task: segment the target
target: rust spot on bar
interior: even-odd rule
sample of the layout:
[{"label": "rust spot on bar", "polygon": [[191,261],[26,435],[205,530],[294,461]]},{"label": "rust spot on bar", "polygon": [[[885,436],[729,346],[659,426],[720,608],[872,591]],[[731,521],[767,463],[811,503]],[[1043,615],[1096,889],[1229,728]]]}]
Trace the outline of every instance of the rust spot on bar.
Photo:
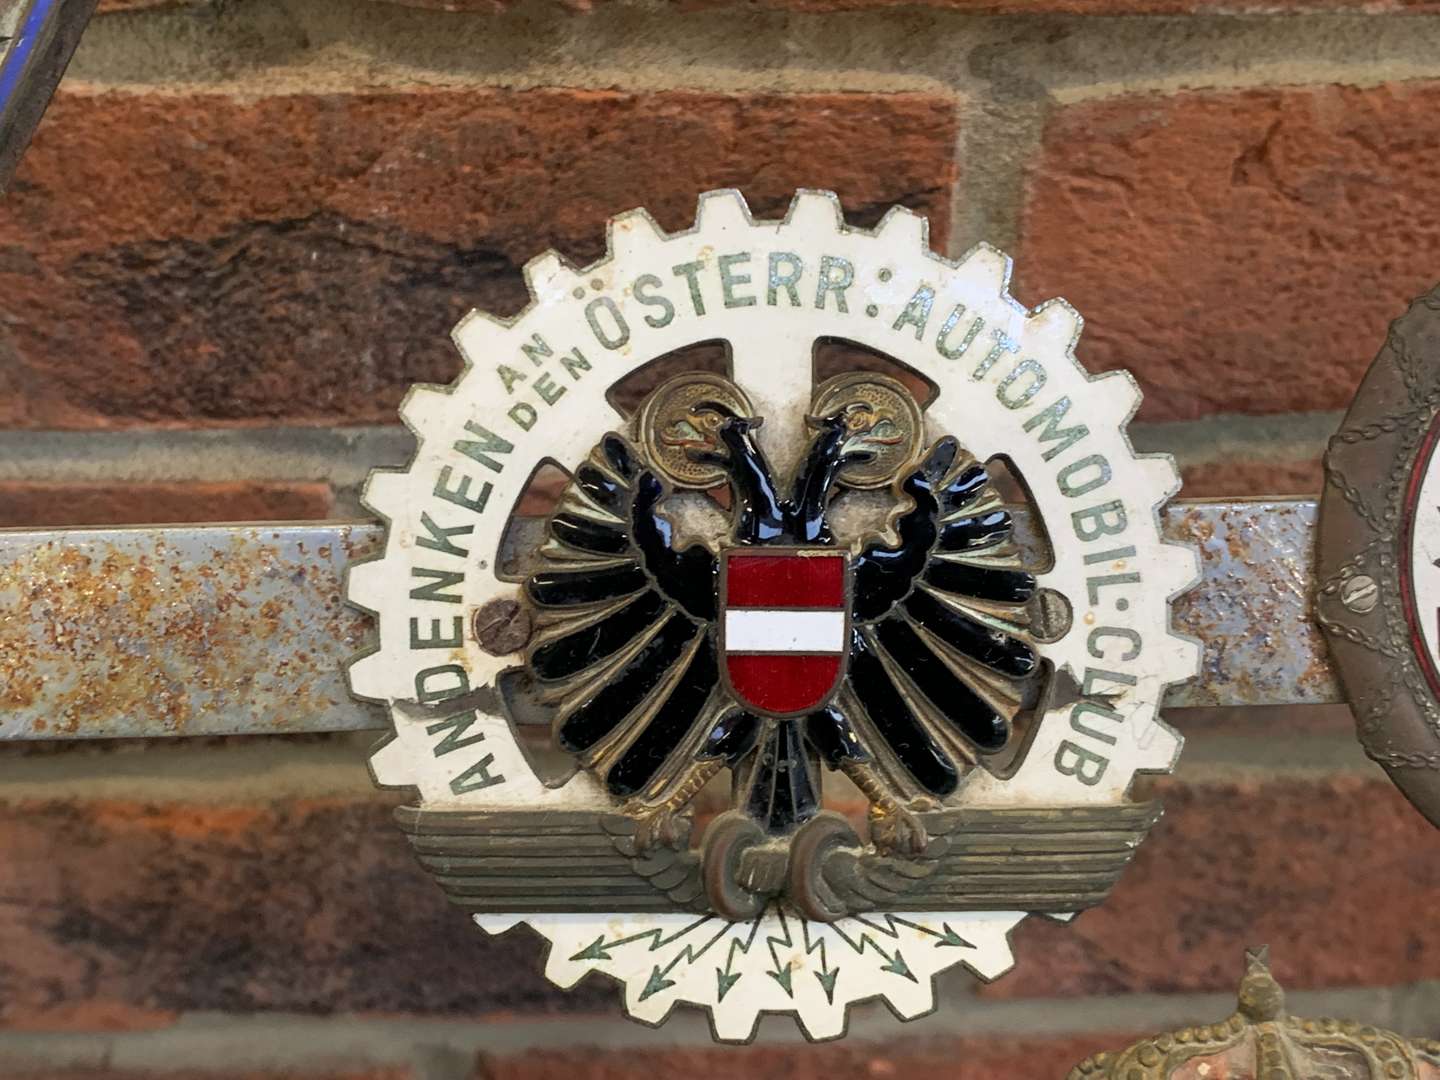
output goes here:
[{"label": "rust spot on bar", "polygon": [[[383,714],[350,699],[342,674],[344,662],[374,639],[367,617],[344,606],[341,574],[347,562],[375,553],[383,533],[375,524],[340,524],[0,532],[0,739],[331,731],[381,726]],[[1166,695],[1167,707],[1329,703],[1340,700],[1320,634],[1308,617],[1315,505],[1311,500],[1237,500],[1228,502],[1174,503],[1163,515],[1166,536],[1198,545],[1202,557],[1203,581],[1175,603],[1174,626],[1204,643],[1201,678]],[[540,521],[526,521],[509,538],[517,553],[537,546]],[[1024,515],[1017,515],[1017,541],[1038,543]]]},{"label": "rust spot on bar", "polygon": [[341,560],[319,558],[312,533],[333,540],[339,527],[200,528],[135,530],[74,530],[41,534],[10,533],[0,537],[0,736],[71,738],[314,730],[320,718],[332,718],[329,727],[367,726],[334,722],[338,712],[359,713],[346,694],[340,667],[363,644],[367,618],[341,604]]},{"label": "rust spot on bar", "polygon": [[1222,503],[1177,503],[1166,509],[1166,536],[1196,544],[1201,551],[1203,582],[1176,602],[1173,618],[1175,628],[1200,639],[1204,648],[1201,676],[1188,686],[1174,689],[1166,698],[1169,707],[1290,703],[1319,704],[1340,700],[1323,641],[1310,616],[1309,587],[1312,572],[1315,503],[1308,500],[1239,500]]}]

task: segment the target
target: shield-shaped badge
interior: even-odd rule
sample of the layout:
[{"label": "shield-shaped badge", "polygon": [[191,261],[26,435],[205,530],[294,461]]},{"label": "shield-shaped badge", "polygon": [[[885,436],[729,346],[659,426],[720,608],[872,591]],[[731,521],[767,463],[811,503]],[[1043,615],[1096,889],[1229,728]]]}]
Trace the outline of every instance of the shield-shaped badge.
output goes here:
[{"label": "shield-shaped badge", "polygon": [[849,627],[849,553],[832,549],[747,549],[725,551],[721,588],[723,616],[721,646],[727,683],[738,699],[758,711],[775,718],[815,711],[829,700],[844,673]]}]

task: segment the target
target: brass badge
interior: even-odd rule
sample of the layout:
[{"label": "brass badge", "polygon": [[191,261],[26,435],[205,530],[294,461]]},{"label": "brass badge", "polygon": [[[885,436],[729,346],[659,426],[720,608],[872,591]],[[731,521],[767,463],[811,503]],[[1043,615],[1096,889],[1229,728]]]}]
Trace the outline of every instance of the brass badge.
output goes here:
[{"label": "brass badge", "polygon": [[1425,1040],[1409,1041],[1395,1033],[1346,1020],[1293,1018],[1286,1009],[1284,991],[1268,969],[1268,947],[1246,953],[1246,969],[1239,986],[1236,1011],[1220,1023],[1196,1026],[1142,1040],[1123,1051],[1098,1053],[1072,1069],[1067,1080],[1200,1080],[1204,1078],[1250,1078],[1272,1080],[1440,1080],[1440,1043]]},{"label": "brass badge", "polygon": [[[843,1034],[848,1004],[880,996],[903,1018],[933,1009],[933,976],[958,963],[989,979],[1012,965],[1007,933],[1029,912],[1075,913],[1103,900],[1159,812],[1126,796],[1135,773],[1170,769],[1181,741],[1157,716],[1164,688],[1195,673],[1199,650],[1170,630],[1169,601],[1197,576],[1194,552],[1162,541],[1156,512],[1179,485],[1169,457],[1134,454],[1123,429],[1140,396],[1127,374],[1088,375],[1073,357],[1080,316],[1059,300],[1027,312],[1007,295],[1008,259],[982,245],[954,263],[929,252],[922,219],[896,209],[873,231],[846,227],[832,194],[800,193],[783,222],[755,222],[736,192],[705,195],[693,230],[668,236],[638,210],[610,223],[608,258],[581,271],[548,254],[525,268],[534,302],[509,322],[473,313],[454,332],[468,369],[452,388],[417,387],[401,409],[419,444],[410,466],[370,477],[366,503],[389,524],[384,556],[350,568],[348,596],[378,616],[379,646],[350,667],[354,692],[389,705],[395,731],[371,759],[377,782],[417,792],[398,817],[422,863],[488,933],[526,923],[551,942],[545,972],[563,987],[596,970],[619,980],[630,1015],[657,1024],[680,1002],[708,1008],[717,1039],[746,1040],[764,1012],[791,1013],[813,1038]],[[566,476],[556,506],[542,522],[516,514],[529,480],[548,464]]]},{"label": "brass badge", "polygon": [[1368,755],[1384,767],[1403,792],[1432,823],[1440,825],[1440,641],[1440,458],[1435,453],[1440,434],[1440,291],[1418,298],[1391,326],[1385,344],[1366,375],[1338,433],[1330,441],[1325,460],[1326,484],[1320,507],[1316,613],[1356,720],[1358,735]]}]

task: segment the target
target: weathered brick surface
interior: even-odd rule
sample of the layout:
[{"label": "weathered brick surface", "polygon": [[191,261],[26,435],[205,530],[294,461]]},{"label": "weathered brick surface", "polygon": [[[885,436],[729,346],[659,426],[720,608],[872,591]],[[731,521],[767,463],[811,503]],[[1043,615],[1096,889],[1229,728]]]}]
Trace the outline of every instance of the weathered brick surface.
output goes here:
[{"label": "weathered brick surface", "polygon": [[[613,987],[594,979],[567,993],[550,987],[541,974],[543,947],[525,930],[489,939],[452,908],[418,868],[378,796],[376,800],[230,808],[53,801],[0,806],[0,986],[0,1024],[14,1029],[160,1026],[189,1010],[241,1012],[477,1014],[498,1011],[617,1010]],[[1150,991],[1232,990],[1240,945],[1269,941],[1286,984],[1295,988],[1398,984],[1431,977],[1440,961],[1440,924],[1423,917],[1440,885],[1440,852],[1431,829],[1383,777],[1345,775],[1327,779],[1166,785],[1167,814],[1108,903],[1066,926],[1030,919],[1015,936],[1019,967],[984,992],[1007,997]]]},{"label": "weathered brick surface", "polygon": [[511,313],[526,300],[518,267],[549,246],[585,261],[602,254],[605,218],[643,204],[669,229],[690,225],[697,191],[739,185],[761,215],[782,213],[797,186],[838,189],[855,221],[874,222],[892,202],[928,212],[943,245],[957,133],[954,104],[924,95],[782,95],[473,90],[271,97],[250,101],[203,95],[62,94],[53,105],[0,212],[0,423],[13,427],[77,427],[291,420],[341,422],[393,420],[400,395],[414,381],[453,379],[459,368],[448,330],[470,306]]},{"label": "weathered brick surface", "polygon": [[[1335,11],[1361,11],[1374,14],[1434,11],[1439,6],[1435,0],[671,0],[679,11],[777,9],[814,13],[880,11],[902,6],[916,6],[968,14],[991,15],[1066,14],[1103,16],[1145,14],[1159,15],[1259,13],[1278,14]],[[448,13],[501,14],[517,6],[517,0],[376,0],[388,3]],[[100,0],[99,13],[215,4],[218,0]],[[552,0],[559,7],[583,13],[603,4],[605,0]]]},{"label": "weathered brick surface", "polygon": [[[1433,11],[1438,6],[1434,0],[1256,0],[919,0],[918,6],[967,14],[1008,15],[1058,14],[1103,16],[1124,15],[1188,15],[1251,13],[1266,14],[1288,14],[1333,11],[1362,11],[1372,14]],[[912,0],[680,0],[681,6],[690,9],[711,9],[745,7],[775,8],[816,13],[866,11],[879,11],[902,6],[917,6]]]},{"label": "weathered brick surface", "polygon": [[152,10],[163,10],[197,5],[205,2],[205,0],[99,0],[95,14],[103,14]]},{"label": "weathered brick surface", "polygon": [[1124,96],[1060,108],[1045,129],[1042,149],[1028,176],[1016,269],[1019,294],[1029,302],[1063,294],[1085,314],[1087,324],[1080,355],[1093,368],[1129,367],[1147,393],[1142,415],[1152,419],[1194,417],[1219,411],[1270,412],[1343,408],[1384,339],[1388,323],[1440,276],[1434,257],[1440,233],[1432,199],[1440,174],[1440,84],[1425,81],[1368,88],[1321,87]]},{"label": "weathered brick surface", "polygon": [[1268,461],[1238,458],[1225,459],[1189,465],[1182,468],[1182,496],[1187,498],[1265,495],[1318,495],[1322,488],[1323,472],[1320,458],[1290,461]]},{"label": "weathered brick surface", "polygon": [[0,482],[0,526],[56,526],[325,519],[335,503],[329,484],[242,482],[135,484],[119,482],[111,484]]},{"label": "weathered brick surface", "polygon": [[890,1078],[946,1077],[961,1080],[1037,1080],[1063,1077],[1075,1064],[1098,1050],[1124,1047],[1136,1036],[1099,1033],[1088,1036],[1041,1038],[972,1038],[956,1039],[912,1038],[893,1044],[835,1043],[817,1046],[733,1047],[634,1051],[559,1050],[498,1059],[482,1059],[477,1068],[477,1080],[631,1080],[637,1076],[698,1077],[744,1076],[749,1080],[884,1080]]},{"label": "weathered brick surface", "polygon": [[169,7],[181,7],[186,6],[187,0],[99,0],[95,7],[95,14],[108,14],[114,12],[145,12],[145,10],[162,9]]},{"label": "weathered brick surface", "polygon": [[610,1002],[613,991],[591,982],[572,994],[559,994],[541,976],[540,947],[526,930],[491,940],[446,902],[436,885],[415,865],[403,836],[389,819],[388,804],[381,801],[243,808],[33,802],[5,807],[0,822],[0,986],[0,1025],[16,1028],[93,1028],[101,1026],[162,1026],[177,1012],[473,1012],[498,1009],[578,1009]]},{"label": "weathered brick surface", "polygon": [[1429,978],[1440,962],[1440,928],[1424,916],[1440,886],[1440,851],[1433,829],[1379,773],[1318,779],[1186,785],[1172,780],[1157,784],[1167,812],[1105,905],[1082,914],[1068,926],[1041,919],[1026,920],[1014,936],[1017,970],[981,992],[1000,997],[1100,994],[1142,989],[1165,992],[1225,989],[1232,984],[1242,945],[1270,943],[1277,977],[1290,988],[1404,983]]},{"label": "weathered brick surface", "polygon": [[407,1068],[366,1066],[317,1068],[305,1067],[268,1069],[260,1071],[234,1071],[220,1067],[200,1069],[194,1068],[146,1070],[107,1068],[64,1068],[54,1069],[22,1064],[9,1068],[0,1058],[0,1073],[8,1080],[412,1080],[414,1073]]}]

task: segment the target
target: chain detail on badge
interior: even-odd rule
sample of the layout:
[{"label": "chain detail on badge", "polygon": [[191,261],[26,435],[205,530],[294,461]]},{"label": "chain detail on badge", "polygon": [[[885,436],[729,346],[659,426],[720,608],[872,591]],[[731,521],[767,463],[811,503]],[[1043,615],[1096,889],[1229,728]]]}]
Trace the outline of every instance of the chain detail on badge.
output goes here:
[{"label": "chain detail on badge", "polygon": [[1434,452],[1440,433],[1440,292],[1439,288],[1413,302],[1406,314],[1395,321],[1325,456],[1326,485],[1321,502],[1315,610],[1351,705],[1362,745],[1430,821],[1440,826],[1440,463]]},{"label": "chain detail on badge", "polygon": [[[396,813],[422,864],[492,934],[524,921],[551,941],[545,973],[563,987],[596,970],[620,980],[630,1015],[657,1024],[680,1002],[708,1008],[717,1039],[746,1040],[764,1012],[791,1013],[813,1038],[843,1034],[848,1004],[878,997],[905,1018],[934,1008],[933,976],[958,963],[989,979],[1012,965],[1007,933],[1030,911],[1065,916],[1101,902],[1160,812],[1126,795],[1135,773],[1170,769],[1181,741],[1157,716],[1164,688],[1196,672],[1198,648],[1169,629],[1169,601],[1196,578],[1194,552],[1161,540],[1157,512],[1179,484],[1168,456],[1134,454],[1123,429],[1140,397],[1127,374],[1087,375],[1073,357],[1080,317],[1058,300],[1028,312],[1007,295],[1008,259],[982,245],[954,263],[929,253],[923,220],[897,208],[873,231],[846,227],[832,194],[800,193],[783,222],[755,223],[736,192],[704,195],[694,230],[667,236],[640,210],[611,222],[608,258],[581,271],[548,254],[525,267],[534,304],[510,322],[471,313],[454,334],[469,367],[453,388],[417,387],[401,408],[419,443],[409,468],[373,474],[365,502],[390,525],[385,555],[351,567],[349,597],[379,617],[379,646],[350,667],[354,692],[389,704],[395,731],[371,758],[379,784],[417,789],[417,803]],[[565,487],[543,523],[517,517],[519,498],[544,464],[565,470]],[[647,390],[634,411],[606,393],[620,381]]]}]

